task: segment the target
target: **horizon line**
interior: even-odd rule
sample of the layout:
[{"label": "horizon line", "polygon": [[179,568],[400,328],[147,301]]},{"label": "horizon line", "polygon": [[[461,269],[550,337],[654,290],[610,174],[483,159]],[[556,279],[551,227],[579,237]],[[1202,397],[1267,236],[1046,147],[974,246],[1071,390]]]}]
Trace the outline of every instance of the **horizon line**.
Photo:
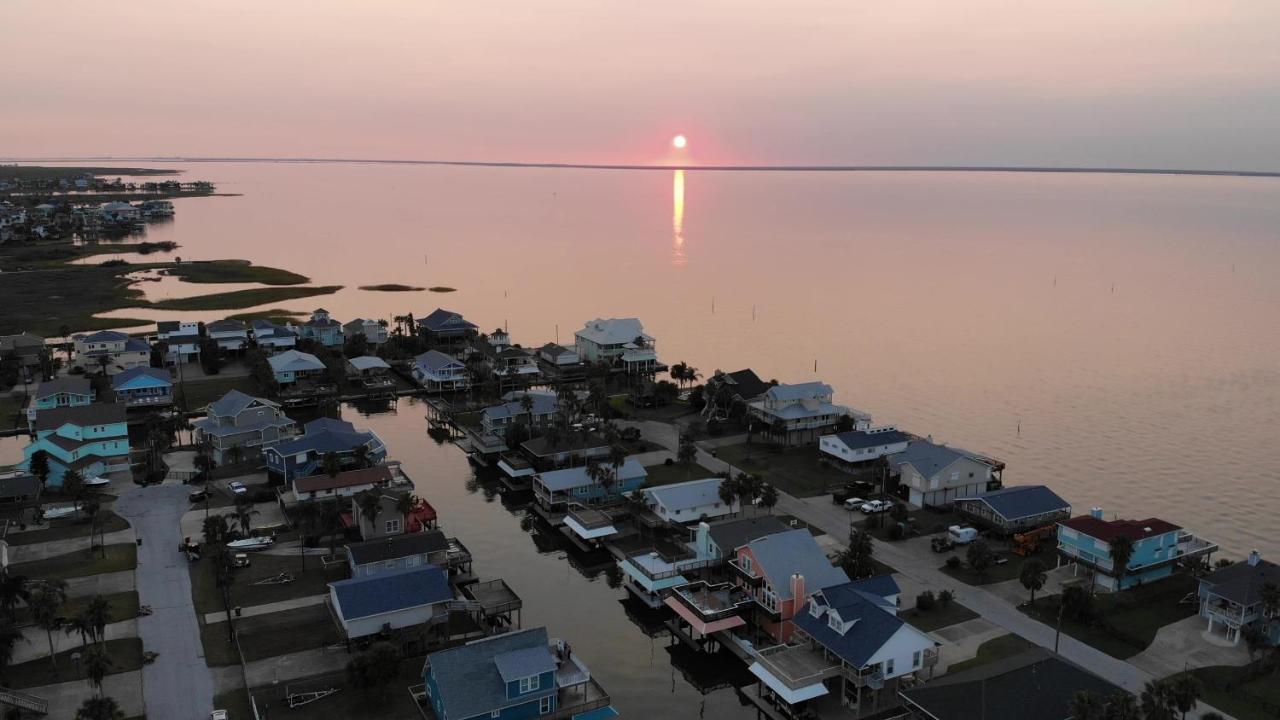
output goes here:
[{"label": "horizon line", "polygon": [[973,172],[1072,174],[1131,174],[1206,176],[1216,177],[1227,176],[1272,178],[1280,177],[1280,171],[1143,167],[999,165],[813,165],[722,165],[594,163],[500,161],[426,159],[319,158],[180,156],[80,156],[74,157],[0,158],[0,162],[104,162],[205,163],[268,163],[369,164],[548,169],[617,170],[741,172]]}]

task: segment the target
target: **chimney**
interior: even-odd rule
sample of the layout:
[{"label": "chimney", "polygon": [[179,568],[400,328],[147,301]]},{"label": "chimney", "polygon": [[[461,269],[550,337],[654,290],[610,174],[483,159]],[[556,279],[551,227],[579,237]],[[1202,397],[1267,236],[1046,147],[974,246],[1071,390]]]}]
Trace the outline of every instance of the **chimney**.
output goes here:
[{"label": "chimney", "polygon": [[1103,520],[1104,519],[1103,510],[1101,507],[1095,506],[1091,508],[1090,512],[1090,516],[1096,519]]},{"label": "chimney", "polygon": [[1260,552],[1255,549],[1250,554],[1247,561],[1249,566],[1255,567],[1259,564],[1260,560]]},{"label": "chimney", "polygon": [[797,607],[804,602],[806,598],[805,591],[805,581],[803,575],[796,573],[791,576],[790,583],[791,592]]}]

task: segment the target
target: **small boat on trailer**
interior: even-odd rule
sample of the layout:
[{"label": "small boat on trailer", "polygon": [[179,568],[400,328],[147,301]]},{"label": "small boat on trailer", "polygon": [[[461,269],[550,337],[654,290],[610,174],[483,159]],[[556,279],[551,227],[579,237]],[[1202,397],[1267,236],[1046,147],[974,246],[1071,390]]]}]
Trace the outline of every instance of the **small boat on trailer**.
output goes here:
[{"label": "small boat on trailer", "polygon": [[111,485],[111,480],[109,479],[98,476],[93,476],[83,480],[83,485],[86,487],[101,487]]},{"label": "small boat on trailer", "polygon": [[274,538],[270,537],[256,537],[232,541],[227,543],[226,547],[230,549],[242,551],[257,551],[266,549],[270,547],[274,544]]},{"label": "small boat on trailer", "polygon": [[73,516],[77,511],[76,506],[65,506],[61,507],[44,508],[43,517],[46,521]]}]

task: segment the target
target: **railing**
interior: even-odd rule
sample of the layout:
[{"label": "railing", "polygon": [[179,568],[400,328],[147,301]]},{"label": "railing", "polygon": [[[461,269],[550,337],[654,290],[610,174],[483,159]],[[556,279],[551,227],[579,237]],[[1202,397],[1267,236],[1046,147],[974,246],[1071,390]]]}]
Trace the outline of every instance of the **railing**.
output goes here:
[{"label": "railing", "polygon": [[[840,664],[831,664],[819,653],[804,646],[792,645],[778,645],[756,652],[756,660],[775,677],[792,689],[798,689],[819,683],[840,673]],[[803,660],[795,660],[795,668],[799,668],[801,663],[810,660],[825,664],[825,666],[804,674],[793,675],[785,663],[785,658],[795,658],[799,656],[806,656]]]},{"label": "railing", "polygon": [[[709,585],[703,581],[675,587],[672,594],[676,599],[704,620],[710,622],[736,616],[742,606],[755,602],[754,598],[728,583]],[[705,600],[710,596],[716,596],[721,607],[713,607]]]},{"label": "railing", "polygon": [[935,649],[925,649],[923,655],[922,667],[927,668],[936,666],[939,660],[939,652]]},{"label": "railing", "polygon": [[752,587],[758,587],[763,583],[764,578],[755,574],[741,566],[736,558],[728,562],[729,566],[734,573]]},{"label": "railing", "polygon": [[[704,568],[712,565],[717,561],[711,560],[696,560],[692,555],[682,559],[672,559],[661,555],[652,550],[642,550],[628,554],[626,558],[630,564],[651,580],[655,581],[672,578],[687,572]],[[651,570],[635,560],[658,554],[662,562],[670,566],[668,569],[658,570]]]},{"label": "railing", "polygon": [[1258,619],[1258,613],[1246,614],[1245,608],[1233,603],[1222,601],[1211,601],[1203,605],[1214,618],[1232,627],[1238,627]]}]

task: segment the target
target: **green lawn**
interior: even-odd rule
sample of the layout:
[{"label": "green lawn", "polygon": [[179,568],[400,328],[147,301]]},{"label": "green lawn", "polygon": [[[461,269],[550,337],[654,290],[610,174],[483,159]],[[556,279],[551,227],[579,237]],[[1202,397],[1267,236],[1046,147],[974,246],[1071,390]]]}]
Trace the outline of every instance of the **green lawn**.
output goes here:
[{"label": "green lawn", "polygon": [[[1095,596],[1096,619],[1091,622],[1081,622],[1068,618],[1063,618],[1062,631],[1116,658],[1125,659],[1137,654],[1149,646],[1160,628],[1195,614],[1195,604],[1179,602],[1189,593],[1194,593],[1197,587],[1196,579],[1183,575],[1178,575],[1171,578],[1127,590],[1120,593],[1102,593]],[[1020,605],[1018,610],[1052,627],[1057,624],[1060,595],[1037,597],[1035,606]]]},{"label": "green lawn", "polygon": [[[236,569],[231,588],[232,607],[247,607],[303,597],[328,593],[327,583],[346,578],[347,573],[345,566],[322,569],[318,558],[309,556],[305,572],[301,571],[300,556],[292,554],[280,556],[256,553],[249,555],[251,562],[249,567]],[[211,555],[190,565],[193,599],[197,613],[222,612],[224,608],[220,591],[216,586],[216,568]],[[278,584],[253,584],[257,581],[275,576],[286,571],[294,577],[293,582]]]},{"label": "green lawn", "polygon": [[716,457],[746,472],[758,475],[781,490],[797,497],[811,497],[826,494],[830,485],[848,483],[852,476],[818,462],[819,452],[816,447],[807,447],[785,450],[756,441],[748,447],[746,443],[718,447],[713,451]]},{"label": "green lawn", "polygon": [[22,410],[26,403],[26,398],[20,395],[16,396],[7,391],[0,391],[0,429],[7,429],[26,426]]},{"label": "green lawn", "polygon": [[262,391],[257,382],[250,376],[221,377],[215,376],[201,378],[197,380],[185,380],[178,387],[177,405],[193,411],[198,410],[219,399],[228,392],[234,389],[250,395],[260,395]]},{"label": "green lawn", "polygon": [[678,463],[667,465],[661,464],[645,467],[647,475],[646,481],[649,486],[658,486],[693,480],[715,477],[715,473],[696,463],[687,467]]},{"label": "green lawn", "polygon": [[[119,593],[112,593],[101,596],[110,603],[110,609],[108,623],[117,622],[137,617],[139,608],[139,598],[136,591],[126,591]],[[70,598],[63,605],[60,613],[62,617],[72,617],[77,614],[93,600],[95,596],[82,596]],[[30,623],[30,614],[28,608],[23,607],[15,610],[15,622],[19,625]]]},{"label": "green lawn", "polygon": [[132,570],[136,567],[136,545],[132,543],[109,544],[105,548],[105,557],[100,557],[98,552],[91,552],[87,549],[35,561],[10,565],[9,572],[33,579],[68,578]]},{"label": "green lawn", "polygon": [[1037,646],[1018,635],[1009,633],[984,642],[979,646],[976,657],[948,666],[947,674],[969,669],[1014,656]]},{"label": "green lawn", "polygon": [[953,552],[939,554],[944,563],[939,569],[950,577],[970,585],[984,585],[1002,582],[1019,578],[1023,564],[1030,559],[1039,559],[1046,570],[1053,568],[1054,559],[1051,553],[1046,551],[1030,557],[1024,557],[1005,552],[1000,544],[992,544],[991,549],[997,558],[1006,558],[1007,562],[1002,565],[992,565],[980,574],[973,571],[965,564],[954,570],[945,564],[945,559],[953,555],[959,557],[963,564],[966,560],[966,548],[962,546]]},{"label": "green lawn", "polygon": [[[1276,675],[1270,673],[1251,678],[1248,667],[1211,666],[1193,670],[1188,673],[1200,680],[1204,687],[1202,700],[1239,720],[1273,720],[1280,716],[1280,682],[1276,682]],[[1169,679],[1176,679],[1176,675]]]},{"label": "green lawn", "polygon": [[235,644],[228,638],[228,626],[225,621],[217,623],[204,623],[203,618],[199,618],[199,632],[205,656],[206,665],[210,667],[240,665],[240,656]]},{"label": "green lawn", "polygon": [[165,270],[165,274],[179,277],[186,282],[197,283],[259,283],[267,285],[297,285],[309,282],[309,278],[289,271],[271,267],[253,265],[247,260],[216,260],[179,263]]},{"label": "green lawn", "polygon": [[165,310],[191,311],[239,309],[277,302],[314,296],[332,294],[343,288],[339,285],[327,286],[299,286],[258,288],[209,294],[183,298],[172,298],[151,302],[143,307]]},{"label": "green lawn", "polygon": [[923,611],[913,608],[902,611],[899,615],[902,619],[923,632],[930,632],[945,627],[977,618],[979,615],[956,601],[952,601],[944,607],[939,604],[929,611]]},{"label": "green lawn", "polygon": [[[86,548],[91,531],[99,531],[105,534],[127,529],[131,526],[128,522],[109,510],[101,510],[98,516],[98,530],[92,527],[87,517],[54,527],[45,529],[11,533],[5,538],[10,546],[19,546],[75,538],[86,538]],[[64,521],[53,521],[60,524]]]},{"label": "green lawn", "polygon": [[264,702],[270,706],[270,719],[291,718],[311,720],[382,720],[386,718],[414,718],[422,716],[406,689],[411,685],[421,684],[422,658],[411,658],[403,661],[399,677],[386,685],[382,690],[367,693],[352,687],[345,672],[292,681],[287,686],[295,692],[338,687],[339,692],[304,706],[290,709],[285,701],[286,684],[253,688],[251,692],[261,708]]},{"label": "green lawn", "polygon": [[324,604],[246,618],[237,621],[237,632],[246,663],[274,656],[318,648],[340,642],[336,628]]},{"label": "green lawn", "polygon": [[216,694],[213,700],[214,709],[228,710],[228,716],[234,720],[247,719],[254,717],[248,693],[244,688]]},{"label": "green lawn", "polygon": [[[76,664],[70,655],[83,652],[78,645],[58,652],[55,657],[56,673],[47,656],[9,667],[5,671],[6,685],[13,688],[27,688],[85,678],[83,674],[77,672]],[[108,675],[137,670],[142,667],[142,642],[138,637],[105,641],[106,652],[112,664]],[[64,637],[61,641],[66,646]]]}]

